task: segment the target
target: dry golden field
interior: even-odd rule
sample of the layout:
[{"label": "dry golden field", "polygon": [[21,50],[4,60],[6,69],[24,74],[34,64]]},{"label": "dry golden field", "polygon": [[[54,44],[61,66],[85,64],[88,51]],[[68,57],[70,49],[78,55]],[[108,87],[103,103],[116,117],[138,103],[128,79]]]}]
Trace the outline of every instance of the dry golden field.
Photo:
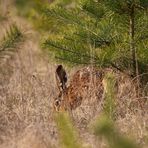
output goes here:
[{"label": "dry golden field", "polygon": [[[15,23],[20,29],[23,34],[23,39],[16,47],[15,52],[0,59],[0,148],[60,148],[60,139],[59,134],[54,117],[54,112],[52,106],[54,97],[58,95],[58,91],[55,78],[55,69],[57,64],[40,49],[39,42],[40,42],[39,33],[35,31],[30,23],[26,20],[16,15],[16,9],[12,2],[8,0],[4,1],[1,0],[1,14],[7,18],[0,20],[0,31],[1,29],[0,40],[4,36],[5,32],[11,24]],[[118,101],[115,124],[117,128],[124,135],[128,137],[137,143],[139,147],[146,148],[148,147],[148,103],[146,94],[139,98],[137,98],[135,93],[134,84],[132,80],[121,75],[118,82],[119,88],[116,95],[119,100]],[[72,120],[75,127],[79,134],[79,138],[82,142],[82,147],[89,148],[87,147],[96,148],[106,148],[107,146],[106,141],[101,138],[97,138],[92,131],[91,133],[90,127],[93,122],[101,113],[102,109],[103,99],[100,99],[100,102],[96,101],[91,95],[91,97],[84,93],[85,99],[81,105],[72,111]],[[73,75],[79,67],[71,69],[66,67],[68,74],[68,78],[72,80]],[[145,103],[140,107],[138,100],[146,99]],[[145,90],[146,90],[148,86],[144,86]]]}]

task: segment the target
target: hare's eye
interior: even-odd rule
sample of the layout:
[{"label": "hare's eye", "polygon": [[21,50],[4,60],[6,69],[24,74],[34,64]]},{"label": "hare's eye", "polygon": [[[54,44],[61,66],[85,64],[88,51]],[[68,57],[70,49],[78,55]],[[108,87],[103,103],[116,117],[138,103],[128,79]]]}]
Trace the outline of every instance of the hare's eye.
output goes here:
[{"label": "hare's eye", "polygon": [[58,100],[55,102],[56,107],[57,106],[59,106],[59,104],[60,104]]}]

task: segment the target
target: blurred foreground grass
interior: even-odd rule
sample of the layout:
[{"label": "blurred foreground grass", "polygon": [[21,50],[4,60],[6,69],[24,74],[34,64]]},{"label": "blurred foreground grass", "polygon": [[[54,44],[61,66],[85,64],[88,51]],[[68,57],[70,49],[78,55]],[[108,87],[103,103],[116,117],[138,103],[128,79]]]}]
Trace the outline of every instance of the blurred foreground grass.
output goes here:
[{"label": "blurred foreground grass", "polygon": [[[93,129],[96,136],[99,137],[104,137],[108,144],[108,147],[111,148],[140,148],[140,147],[136,145],[136,144],[126,137],[121,135],[115,127],[112,121],[107,116],[103,115],[95,122]],[[75,129],[73,126],[73,124],[68,115],[69,114],[63,113],[58,113],[60,114],[56,114],[56,121],[60,136],[60,143],[62,148],[80,148],[84,147],[82,145],[83,142],[78,137]]]},{"label": "blurred foreground grass", "polygon": [[79,141],[78,143],[78,137],[74,128],[71,120],[67,113],[59,113],[55,115],[55,120],[57,124],[58,129],[60,133],[60,142],[63,148],[81,148],[80,143]]}]

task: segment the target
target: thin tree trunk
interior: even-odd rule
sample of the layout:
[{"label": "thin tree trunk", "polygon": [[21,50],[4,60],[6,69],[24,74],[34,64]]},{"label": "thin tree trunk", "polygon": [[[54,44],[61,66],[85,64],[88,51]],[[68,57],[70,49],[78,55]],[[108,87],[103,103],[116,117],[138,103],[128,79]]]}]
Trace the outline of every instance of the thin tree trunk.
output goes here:
[{"label": "thin tree trunk", "polygon": [[136,52],[134,40],[135,32],[135,23],[134,25],[135,21],[134,10],[135,12],[134,7],[135,6],[132,6],[130,14],[130,29],[129,27],[130,31],[129,34],[130,32],[130,47],[132,59],[132,67],[133,69],[132,70],[135,77],[136,75]]},{"label": "thin tree trunk", "polygon": [[137,53],[135,43],[135,6],[133,3],[131,7],[130,18],[130,29],[129,27],[130,31],[129,29],[130,33],[129,31],[130,35],[130,47],[132,59],[132,70],[133,74],[136,78],[138,90],[138,96],[139,94],[139,76],[138,78],[139,72],[138,68]]}]

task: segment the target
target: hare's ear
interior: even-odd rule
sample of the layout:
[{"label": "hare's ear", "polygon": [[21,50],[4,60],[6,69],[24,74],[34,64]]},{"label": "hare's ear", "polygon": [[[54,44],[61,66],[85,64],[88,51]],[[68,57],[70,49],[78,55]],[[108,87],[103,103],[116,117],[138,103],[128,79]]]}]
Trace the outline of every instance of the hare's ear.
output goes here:
[{"label": "hare's ear", "polygon": [[59,76],[61,72],[63,68],[63,66],[62,65],[58,65],[56,69],[56,72]]},{"label": "hare's ear", "polygon": [[60,84],[61,83],[59,78],[57,74],[58,73],[55,74],[57,89],[58,87],[59,93],[61,91],[61,87]]},{"label": "hare's ear", "polygon": [[60,93],[61,90],[61,73],[60,75],[61,71],[62,65],[58,65],[55,71],[56,84],[59,90]]},{"label": "hare's ear", "polygon": [[56,75],[57,85],[60,90],[61,91],[62,91],[66,88],[67,76],[66,72],[62,65],[58,65],[56,69]]}]

